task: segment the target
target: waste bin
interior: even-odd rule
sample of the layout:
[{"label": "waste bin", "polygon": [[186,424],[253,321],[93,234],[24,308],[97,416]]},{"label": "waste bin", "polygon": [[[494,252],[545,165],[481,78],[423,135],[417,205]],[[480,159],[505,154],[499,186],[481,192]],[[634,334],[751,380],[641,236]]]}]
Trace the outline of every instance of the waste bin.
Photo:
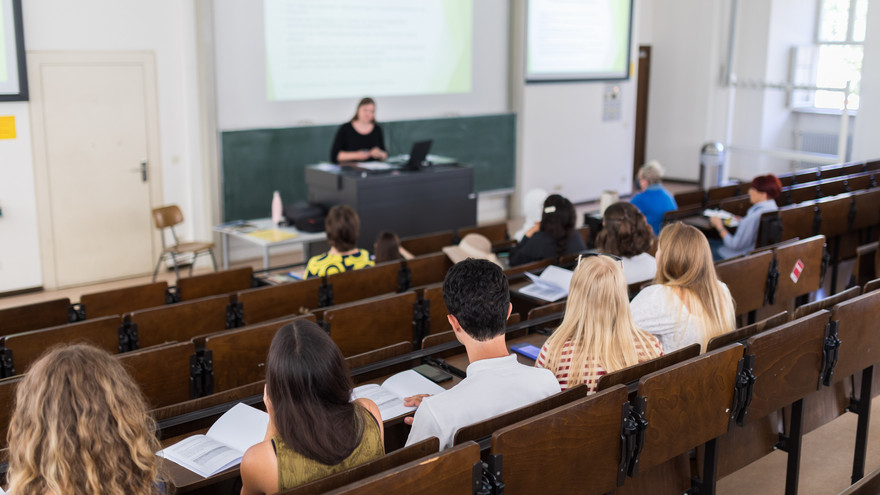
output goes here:
[{"label": "waste bin", "polygon": [[699,182],[702,189],[707,190],[710,188],[726,184],[728,180],[728,173],[726,159],[726,151],[722,143],[716,141],[704,144],[701,150],[700,161],[700,177]]}]

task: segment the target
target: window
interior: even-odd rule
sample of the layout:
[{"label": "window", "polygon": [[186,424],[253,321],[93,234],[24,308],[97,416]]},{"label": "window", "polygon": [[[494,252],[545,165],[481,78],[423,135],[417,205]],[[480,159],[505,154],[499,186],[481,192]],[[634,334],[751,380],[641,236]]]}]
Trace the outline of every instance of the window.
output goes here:
[{"label": "window", "polygon": [[[859,102],[859,93],[868,4],[868,0],[821,0],[817,26],[813,81],[816,86],[822,87],[845,88],[847,81],[851,81],[851,91],[848,108],[857,110]],[[843,109],[844,92],[818,90],[813,96],[812,107],[828,109]]]}]

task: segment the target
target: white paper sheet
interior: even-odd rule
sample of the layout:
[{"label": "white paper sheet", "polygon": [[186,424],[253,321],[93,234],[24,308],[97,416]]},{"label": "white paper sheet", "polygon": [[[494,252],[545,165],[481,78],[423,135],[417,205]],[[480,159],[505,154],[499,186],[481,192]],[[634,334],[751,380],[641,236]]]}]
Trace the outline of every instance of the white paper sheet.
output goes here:
[{"label": "white paper sheet", "polygon": [[415,407],[408,407],[403,405],[403,398],[419,394],[428,394],[432,395],[446,391],[443,387],[431,381],[415,371],[408,370],[389,377],[382,385],[371,384],[358,387],[353,390],[353,398],[367,398],[376,403],[380,410],[381,417],[386,420],[403,415],[415,410]]}]

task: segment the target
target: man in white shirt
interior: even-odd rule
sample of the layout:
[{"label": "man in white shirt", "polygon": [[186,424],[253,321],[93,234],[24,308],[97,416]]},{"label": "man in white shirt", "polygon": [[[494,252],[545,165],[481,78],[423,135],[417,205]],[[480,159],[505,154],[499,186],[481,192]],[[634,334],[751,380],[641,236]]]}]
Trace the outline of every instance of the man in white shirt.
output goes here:
[{"label": "man in white shirt", "polygon": [[439,437],[441,449],[451,447],[455,433],[460,428],[527,405],[559,392],[560,387],[553,373],[548,370],[519,364],[515,355],[508,352],[505,340],[505,324],[512,308],[509,298],[508,282],[501,268],[489,261],[469,258],[454,265],[447,274],[443,288],[444,299],[449,313],[447,317],[458,340],[465,346],[470,363],[467,369],[467,377],[451,389],[433,396],[420,395],[406,398],[406,406],[419,406],[415,416],[404,420],[413,427],[405,444],[409,445],[433,436]]}]

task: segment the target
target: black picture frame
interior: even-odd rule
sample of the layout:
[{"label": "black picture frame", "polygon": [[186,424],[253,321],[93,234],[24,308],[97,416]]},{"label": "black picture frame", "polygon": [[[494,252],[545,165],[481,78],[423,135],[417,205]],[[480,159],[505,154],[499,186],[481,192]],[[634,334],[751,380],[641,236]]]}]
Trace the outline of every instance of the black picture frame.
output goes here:
[{"label": "black picture frame", "polygon": [[22,4],[22,0],[0,0],[0,9],[11,3],[15,44],[15,48],[18,76],[18,90],[16,93],[4,92],[0,92],[0,102],[17,101],[28,101],[29,97],[26,60],[25,51],[23,25]]}]

